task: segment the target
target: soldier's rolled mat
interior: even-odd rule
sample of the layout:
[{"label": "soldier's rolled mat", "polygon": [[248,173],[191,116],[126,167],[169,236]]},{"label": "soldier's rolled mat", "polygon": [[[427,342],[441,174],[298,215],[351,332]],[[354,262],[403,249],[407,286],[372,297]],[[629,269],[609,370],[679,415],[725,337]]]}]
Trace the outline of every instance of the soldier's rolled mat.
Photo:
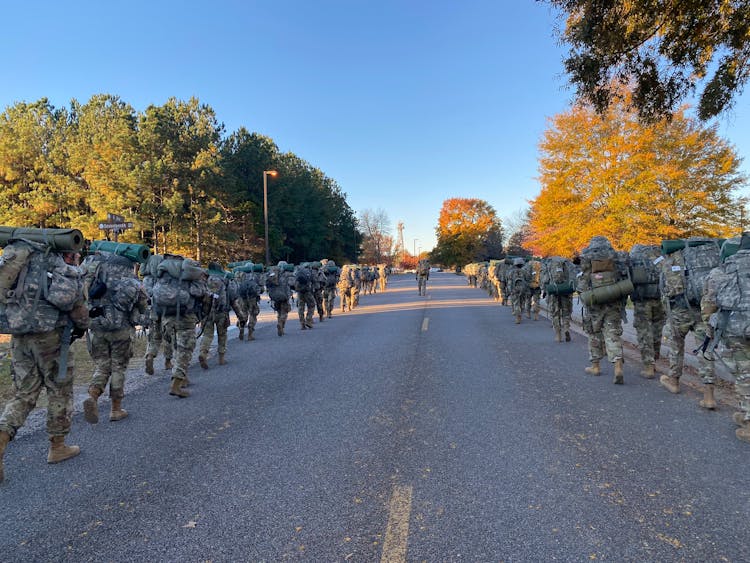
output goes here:
[{"label": "soldier's rolled mat", "polygon": [[685,239],[663,240],[661,244],[661,252],[663,255],[667,255],[683,249],[688,246],[692,247],[701,246],[707,244],[716,244],[716,240],[708,238],[702,238],[700,239]]},{"label": "soldier's rolled mat", "polygon": [[49,245],[54,251],[61,252],[75,252],[80,251],[84,243],[84,238],[80,230],[76,229],[52,229],[24,228],[5,226],[0,226],[0,247],[5,247],[11,240],[20,238],[35,242]]},{"label": "soldier's rolled mat", "polygon": [[227,263],[227,267],[231,269],[235,269],[248,265],[252,266],[253,263],[252,260],[246,260],[234,262]]},{"label": "soldier's rolled mat", "polygon": [[149,249],[146,245],[131,243],[122,243],[104,240],[96,240],[91,243],[89,249],[92,253],[97,251],[108,252],[117,255],[126,257],[133,261],[141,263],[146,263],[151,254]]},{"label": "soldier's rolled mat", "polygon": [[581,292],[580,297],[586,306],[599,305],[610,303],[623,298],[627,296],[633,292],[634,287],[630,279],[626,279],[610,285],[598,287],[594,289]]}]

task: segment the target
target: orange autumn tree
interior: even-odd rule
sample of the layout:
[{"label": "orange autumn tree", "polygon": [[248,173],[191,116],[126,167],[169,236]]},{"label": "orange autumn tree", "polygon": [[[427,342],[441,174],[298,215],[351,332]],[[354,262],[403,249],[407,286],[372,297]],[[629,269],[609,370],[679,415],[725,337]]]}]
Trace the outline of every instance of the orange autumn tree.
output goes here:
[{"label": "orange autumn tree", "polygon": [[662,239],[681,238],[693,235],[710,236],[727,236],[741,232],[745,199],[737,196],[737,190],[746,185],[747,179],[739,170],[740,160],[733,147],[719,136],[715,126],[706,127],[686,115],[683,107],[673,118],[648,125],[640,123],[634,111],[628,109],[627,100],[613,104],[601,118],[590,106],[580,105],[552,118],[540,144],[540,194],[530,202],[530,235],[525,243],[536,254],[569,256],[586,246],[593,235],[606,235],[616,248],[627,250],[635,243],[658,244]]},{"label": "orange autumn tree", "polygon": [[431,254],[432,261],[448,266],[462,266],[471,262],[499,256],[502,251],[503,233],[502,224],[496,213],[495,209],[484,200],[472,198],[449,198],[443,202],[436,231],[438,244]]}]

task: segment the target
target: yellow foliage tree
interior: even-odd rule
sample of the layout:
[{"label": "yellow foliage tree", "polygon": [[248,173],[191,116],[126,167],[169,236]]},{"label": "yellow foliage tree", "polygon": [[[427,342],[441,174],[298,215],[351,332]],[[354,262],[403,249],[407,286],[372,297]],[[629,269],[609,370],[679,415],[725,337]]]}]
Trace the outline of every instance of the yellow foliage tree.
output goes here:
[{"label": "yellow foliage tree", "polygon": [[745,200],[735,194],[748,180],[739,170],[740,160],[731,146],[718,135],[715,126],[707,127],[686,116],[684,107],[671,119],[648,125],[641,123],[628,105],[627,99],[611,106],[605,115],[599,116],[590,106],[576,105],[569,111],[552,118],[540,144],[540,194],[530,202],[530,232],[526,244],[536,254],[570,256],[587,245],[593,235],[606,235],[617,249],[629,250],[634,243],[657,244],[663,239],[681,238],[693,235],[720,237],[735,234],[741,230]]}]

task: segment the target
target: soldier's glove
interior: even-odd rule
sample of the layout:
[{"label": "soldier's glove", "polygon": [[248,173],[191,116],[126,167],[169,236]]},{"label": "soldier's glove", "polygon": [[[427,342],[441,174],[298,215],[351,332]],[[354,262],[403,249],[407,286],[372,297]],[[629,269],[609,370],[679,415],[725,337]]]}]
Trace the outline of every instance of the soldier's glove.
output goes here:
[{"label": "soldier's glove", "polygon": [[622,323],[627,324],[628,319],[627,314],[627,312],[625,308],[623,308],[621,312]]},{"label": "soldier's glove", "polygon": [[83,337],[86,334],[87,330],[82,328],[77,327],[73,327],[71,334],[71,342]]},{"label": "soldier's glove", "polygon": [[93,319],[104,315],[104,309],[100,305],[89,310],[89,318]]}]

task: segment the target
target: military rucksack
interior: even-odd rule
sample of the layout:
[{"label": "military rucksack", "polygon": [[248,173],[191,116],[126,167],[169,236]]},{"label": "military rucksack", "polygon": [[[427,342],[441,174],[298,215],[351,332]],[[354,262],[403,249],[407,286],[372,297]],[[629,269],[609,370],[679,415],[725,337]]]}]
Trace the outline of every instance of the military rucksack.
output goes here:
[{"label": "military rucksack", "polygon": [[630,251],[628,261],[630,276],[634,289],[630,296],[632,301],[640,301],[656,299],[660,298],[659,282],[660,274],[660,270],[659,263],[661,255],[660,247],[656,245],[649,245],[635,244]]},{"label": "military rucksack", "polygon": [[229,308],[228,285],[229,285],[224,273],[220,273],[210,270],[208,278],[206,282],[207,289],[212,299],[212,311],[218,313],[228,312]]},{"label": "military rucksack", "polygon": [[572,268],[572,263],[564,258],[560,257],[551,257],[546,262],[546,266],[545,277],[547,281],[544,289],[547,294],[554,295],[569,295],[573,293],[575,289],[573,281]]},{"label": "military rucksack", "polygon": [[587,247],[581,251],[581,272],[578,287],[581,299],[586,306],[602,305],[615,302],[628,296],[633,291],[633,286],[628,276],[626,258],[628,254],[615,251],[606,237],[594,236]]},{"label": "military rucksack", "polygon": [[530,277],[529,282],[529,288],[534,289],[540,288],[541,280],[541,272],[542,266],[540,261],[536,260],[532,260],[526,264],[529,270]]},{"label": "military rucksack", "polygon": [[663,292],[670,300],[683,294],[690,305],[699,306],[702,295],[705,278],[712,269],[720,265],[720,249],[716,239],[693,237],[683,241],[662,241],[662,253],[667,255],[661,267],[661,277],[660,284]]},{"label": "military rucksack", "polygon": [[295,274],[294,283],[295,291],[302,292],[311,291],[313,288],[313,278],[312,271],[307,267],[299,266]]},{"label": "military rucksack", "polygon": [[202,282],[204,271],[196,261],[179,257],[167,257],[158,266],[158,278],[153,287],[152,296],[154,309],[157,314],[171,316],[193,313],[199,314],[200,305],[197,300],[204,296],[205,286]]},{"label": "military rucksack", "polygon": [[253,273],[245,273],[239,281],[238,293],[244,299],[255,299],[261,295],[262,289],[255,276]]},{"label": "military rucksack", "polygon": [[4,248],[0,263],[0,276],[2,280],[2,298],[0,298],[0,333],[18,335],[41,333],[53,330],[57,325],[61,312],[69,312],[83,296],[83,286],[80,270],[74,266],[66,264],[62,256],[43,244],[25,240],[14,240]]},{"label": "military rucksack", "polygon": [[269,271],[266,282],[267,290],[269,297],[274,303],[288,301],[291,295],[290,289],[284,269],[277,266],[269,268]]},{"label": "military rucksack", "polygon": [[89,308],[91,320],[90,325],[93,330],[109,332],[116,331],[135,326],[139,320],[135,306],[141,297],[143,290],[133,271],[133,262],[126,257],[107,254],[102,254],[89,257],[84,261],[83,268],[89,270],[86,281]]},{"label": "military rucksack", "polygon": [[417,272],[420,276],[425,276],[429,274],[430,267],[430,263],[426,260],[423,259],[418,261]]},{"label": "military rucksack", "polygon": [[740,250],[728,257],[720,268],[711,273],[711,279],[716,285],[716,304],[719,309],[719,319],[718,328],[722,328],[722,336],[750,339],[750,250]]}]

